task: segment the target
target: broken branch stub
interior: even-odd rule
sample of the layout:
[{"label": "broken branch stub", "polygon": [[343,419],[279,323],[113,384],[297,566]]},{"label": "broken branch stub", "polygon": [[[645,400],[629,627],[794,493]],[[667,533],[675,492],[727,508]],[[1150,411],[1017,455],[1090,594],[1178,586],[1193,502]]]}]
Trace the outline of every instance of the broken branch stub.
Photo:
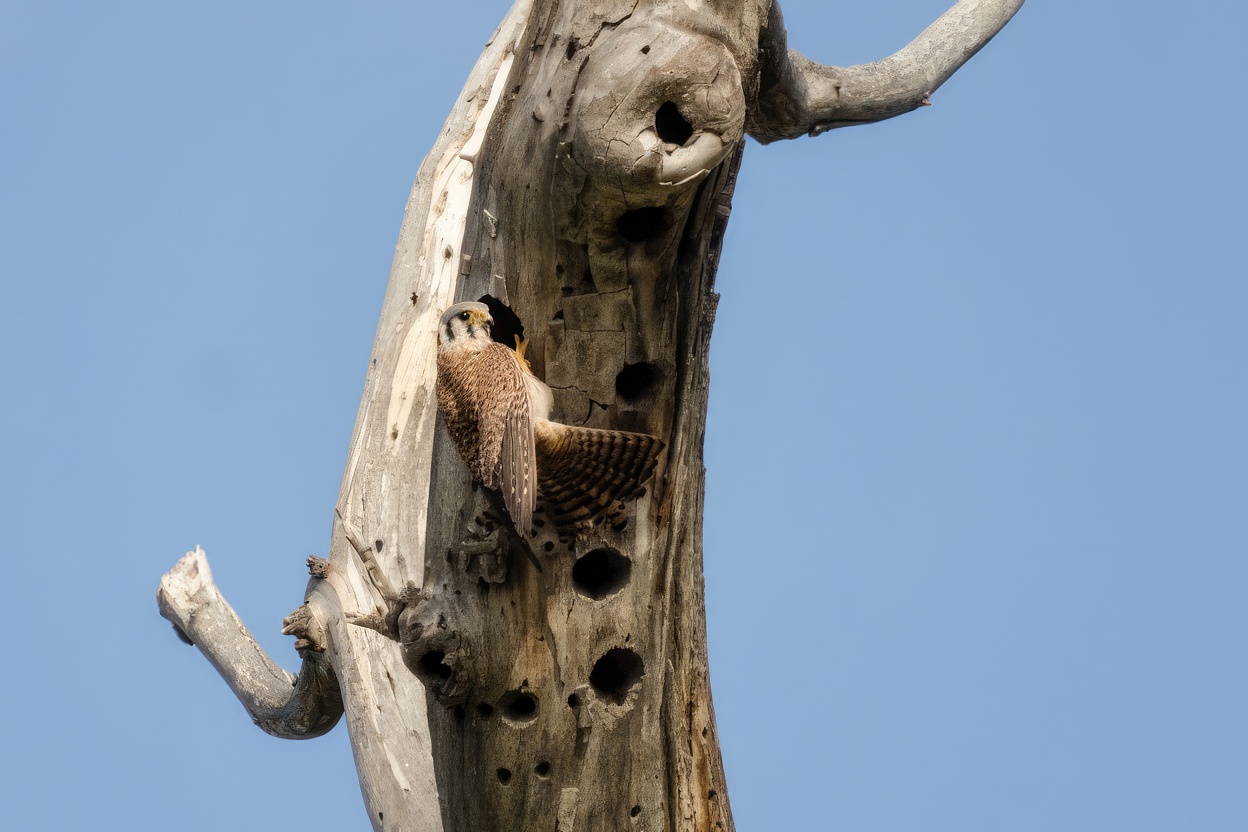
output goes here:
[{"label": "broken branch stub", "polygon": [[[295,677],[281,668],[262,649],[215,586],[205,553],[198,547],[184,556],[162,579],[157,597],[160,613],[209,660],[241,702],[256,725],[275,737],[290,739],[307,739],[322,736],[334,727],[344,712],[334,671],[325,658],[315,651],[306,651],[299,676]],[[306,627],[321,632],[324,628],[307,608],[301,608]]]}]

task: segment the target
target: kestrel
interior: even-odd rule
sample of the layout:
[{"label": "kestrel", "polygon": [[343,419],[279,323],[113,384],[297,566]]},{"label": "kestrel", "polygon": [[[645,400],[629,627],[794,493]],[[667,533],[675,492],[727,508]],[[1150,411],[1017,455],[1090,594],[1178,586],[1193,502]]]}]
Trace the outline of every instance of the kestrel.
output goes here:
[{"label": "kestrel", "polygon": [[449,307],[440,319],[436,388],[438,404],[454,444],[476,480],[501,494],[508,514],[522,537],[530,534],[538,490],[557,528],[587,527],[614,511],[621,502],[641,495],[643,483],[652,475],[663,441],[645,434],[571,426],[549,421],[554,399],[550,388],[531,373],[523,354],[491,339],[492,318],[485,303],[465,302]]}]

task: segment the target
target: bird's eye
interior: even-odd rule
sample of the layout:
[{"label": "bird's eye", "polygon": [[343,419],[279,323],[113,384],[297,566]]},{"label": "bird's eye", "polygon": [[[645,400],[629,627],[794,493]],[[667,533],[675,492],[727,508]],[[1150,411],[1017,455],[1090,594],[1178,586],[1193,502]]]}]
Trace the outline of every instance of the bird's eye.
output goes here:
[{"label": "bird's eye", "polygon": [[471,315],[467,312],[462,312],[459,316],[461,319],[465,321],[469,320],[470,316]]}]

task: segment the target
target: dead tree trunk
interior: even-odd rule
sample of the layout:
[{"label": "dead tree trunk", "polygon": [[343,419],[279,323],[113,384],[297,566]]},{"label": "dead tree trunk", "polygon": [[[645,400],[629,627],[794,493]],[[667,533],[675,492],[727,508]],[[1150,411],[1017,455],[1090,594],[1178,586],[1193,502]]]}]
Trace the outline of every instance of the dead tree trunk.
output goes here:
[{"label": "dead tree trunk", "polygon": [[[189,554],[161,581],[160,610],[209,658],[265,731],[291,739],[321,735],[345,712],[368,813],[375,830],[583,829],[732,830],[707,671],[701,551],[702,443],[707,401],[707,353],[716,304],[713,282],[746,133],[766,142],[887,118],[914,109],[1009,20],[1023,0],[962,0],[905,49],[882,62],[843,69],[818,65],[787,49],[779,8],[765,0],[704,0],[692,3],[518,0],[488,45],[420,172],[407,207],[338,504],[328,562],[315,560],[305,604],[285,622],[305,662],[293,678],[265,656],[217,592],[201,551]],[[560,422],[651,432],[668,442],[658,472],[623,530],[601,527],[568,543],[547,525],[533,541],[544,571],[517,557],[437,421],[434,389],[437,318],[453,302],[488,295],[511,307],[523,323],[534,371],[554,389]],[[510,344],[515,328],[500,311],[497,338]]]}]

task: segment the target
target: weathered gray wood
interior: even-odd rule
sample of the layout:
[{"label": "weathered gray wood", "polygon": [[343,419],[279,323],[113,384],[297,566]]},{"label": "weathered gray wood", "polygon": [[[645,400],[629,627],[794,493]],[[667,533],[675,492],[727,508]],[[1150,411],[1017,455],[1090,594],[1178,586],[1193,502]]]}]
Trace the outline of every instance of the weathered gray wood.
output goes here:
[{"label": "weathered gray wood", "polygon": [[[707,355],[716,302],[713,281],[747,129],[764,141],[884,118],[915,107],[1004,24],[1022,0],[964,0],[893,59],[843,70],[818,66],[787,50],[780,13],[768,0],[706,0],[700,3],[519,0],[485,50],[417,180],[405,215],[338,504],[329,558],[287,626],[316,679],[336,679],[374,829],[732,830],[707,672],[701,550],[703,479],[702,448],[708,385]],[[558,421],[653,433],[668,442],[657,473],[622,531],[604,527],[567,541],[546,523],[531,543],[545,566],[539,573],[512,549],[437,420],[434,392],[437,316],[453,302],[487,295],[508,303],[523,323],[533,369],[553,387]],[[299,695],[235,620],[192,636],[247,703],[330,714],[335,696],[300,677]],[[162,611],[175,622],[188,620],[189,594],[162,591]]]},{"label": "weathered gray wood", "polygon": [[473,70],[435,146],[422,165],[406,209],[338,503],[329,557],[331,576],[321,599],[330,622],[330,653],[339,676],[355,760],[374,830],[441,830],[442,809],[436,784],[423,687],[404,665],[393,644],[374,632],[348,623],[347,616],[380,607],[386,602],[364,569],[359,544],[378,553],[393,584],[421,586],[424,582],[425,530],[435,414],[432,402],[436,323],[443,308],[451,303],[461,269],[461,238],[471,210],[476,154],[492,118],[504,101],[517,43],[529,15],[529,0],[520,0],[505,18]]},{"label": "weathered gray wood", "polygon": [[[603,527],[569,547],[547,526],[533,543],[547,565],[539,574],[503,548],[482,569],[463,553],[478,542],[467,526],[484,507],[470,492],[465,468],[445,437],[439,437],[434,456],[426,595],[411,611],[412,626],[402,632],[409,660],[440,700],[430,708],[434,755],[447,829],[732,829],[707,682],[700,540],[707,345],[714,303],[710,290],[745,122],[747,87],[765,6],[737,5],[729,18],[712,20],[709,6],[698,17],[658,4],[617,12],[608,4],[537,4],[517,60],[507,110],[487,135],[475,198],[494,222],[469,222],[463,250],[472,258],[456,300],[494,295],[509,302],[525,324],[533,368],[556,389],[558,421],[649,432],[669,442],[658,473],[623,534]],[[689,135],[664,142],[655,115],[669,101],[690,128]],[[603,587],[592,572],[593,558],[611,556],[629,571]],[[633,388],[619,393],[625,365],[642,368]],[[510,562],[505,581],[497,581],[499,558]],[[577,581],[577,561],[591,576]]]},{"label": "weathered gray wood", "polygon": [[778,3],[774,5],[765,40],[762,85],[757,108],[752,111],[749,133],[762,143],[819,134],[835,128],[870,123],[903,114],[930,103],[930,96],[1003,27],[1022,6],[1024,0],[961,0],[903,49],[881,61],[843,68],[818,64],[787,46],[786,32]]},{"label": "weathered gray wood", "polygon": [[[460,271],[459,250],[473,189],[473,157],[504,93],[518,35],[527,21],[530,3],[522,0],[508,14],[474,68],[435,145],[423,162],[407,206],[337,506],[326,578],[310,583],[305,607],[325,629],[325,662],[336,675],[366,807],[376,830],[437,830],[442,828],[422,685],[404,666],[394,644],[373,631],[350,624],[347,617],[371,611],[384,603],[349,536],[366,548],[381,548],[391,578],[397,585],[423,583],[424,532],[434,418],[432,406],[434,331],[439,312],[450,303]],[[244,641],[222,649],[219,669],[231,682],[229,651],[247,651]],[[181,596],[167,598],[161,609],[169,616],[180,615]]]},{"label": "weathered gray wood", "polygon": [[184,639],[195,645],[221,675],[246,709],[255,723],[269,734],[286,739],[307,739],[323,735],[335,726],[344,712],[333,670],[320,652],[308,651],[300,675],[294,677],[272,661],[254,639],[216,587],[204,552],[199,547],[182,558],[162,579],[157,597],[160,610]]}]

